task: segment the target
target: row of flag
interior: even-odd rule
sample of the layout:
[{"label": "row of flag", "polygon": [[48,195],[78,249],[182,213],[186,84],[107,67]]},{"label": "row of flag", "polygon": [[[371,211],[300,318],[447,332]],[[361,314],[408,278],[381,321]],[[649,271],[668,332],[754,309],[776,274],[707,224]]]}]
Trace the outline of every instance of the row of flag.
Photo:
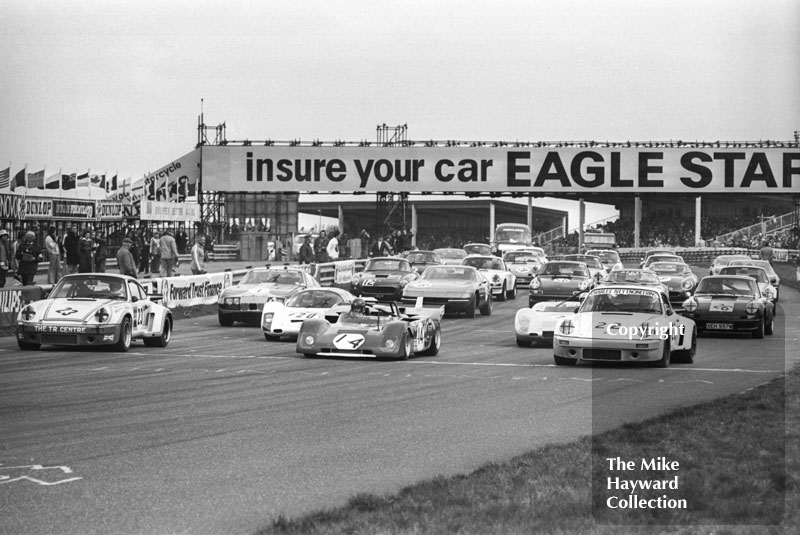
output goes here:
[{"label": "row of flag", "polygon": [[28,189],[67,190],[91,186],[98,187],[109,193],[113,193],[129,184],[131,179],[119,180],[117,175],[108,177],[104,174],[92,174],[88,172],[80,174],[74,173],[65,174],[60,171],[45,177],[45,170],[29,173],[25,167],[11,177],[11,167],[0,170],[0,192],[7,190],[14,191],[18,188],[23,187]]}]

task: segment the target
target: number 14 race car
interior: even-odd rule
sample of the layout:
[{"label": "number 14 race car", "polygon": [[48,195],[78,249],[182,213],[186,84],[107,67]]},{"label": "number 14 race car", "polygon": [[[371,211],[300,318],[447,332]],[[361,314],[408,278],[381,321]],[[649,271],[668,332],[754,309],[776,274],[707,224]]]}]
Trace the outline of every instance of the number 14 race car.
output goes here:
[{"label": "number 14 race car", "polygon": [[441,345],[441,319],[444,313],[443,307],[427,308],[420,306],[399,308],[394,302],[379,302],[373,299],[358,298],[348,305],[339,305],[326,312],[326,318],[309,319],[303,322],[298,335],[296,350],[307,357],[324,356],[397,359],[402,360],[408,359],[412,354],[423,355],[437,355]]}]

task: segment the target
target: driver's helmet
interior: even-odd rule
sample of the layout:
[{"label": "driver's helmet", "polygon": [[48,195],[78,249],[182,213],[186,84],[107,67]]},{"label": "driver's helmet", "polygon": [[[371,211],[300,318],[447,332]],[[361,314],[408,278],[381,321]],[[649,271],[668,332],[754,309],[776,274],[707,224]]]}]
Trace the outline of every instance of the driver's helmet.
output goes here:
[{"label": "driver's helmet", "polygon": [[366,308],[366,304],[364,299],[359,298],[355,298],[351,304],[350,312],[353,314],[364,314]]},{"label": "driver's helmet", "polygon": [[108,283],[109,290],[112,294],[119,295],[123,295],[123,284],[119,281],[113,280]]}]

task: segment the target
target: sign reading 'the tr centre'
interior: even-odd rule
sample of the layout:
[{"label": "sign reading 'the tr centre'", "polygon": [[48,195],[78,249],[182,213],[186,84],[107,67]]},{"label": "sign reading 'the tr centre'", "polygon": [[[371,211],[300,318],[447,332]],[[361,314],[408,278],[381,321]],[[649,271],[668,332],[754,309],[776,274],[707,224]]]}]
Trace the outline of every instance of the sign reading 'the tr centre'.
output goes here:
[{"label": "sign reading 'the tr centre'", "polygon": [[480,191],[550,193],[581,192],[728,193],[797,193],[800,189],[800,149],[772,147],[742,148],[682,147],[677,148],[579,147],[535,147],[338,147],[210,146],[202,148],[202,186],[209,191],[296,191],[303,192],[342,191],[461,192]]}]

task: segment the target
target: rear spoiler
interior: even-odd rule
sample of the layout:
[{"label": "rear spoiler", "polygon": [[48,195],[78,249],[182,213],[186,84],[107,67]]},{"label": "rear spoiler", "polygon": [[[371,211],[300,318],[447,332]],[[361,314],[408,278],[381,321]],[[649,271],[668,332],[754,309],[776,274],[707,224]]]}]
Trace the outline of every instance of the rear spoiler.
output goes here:
[{"label": "rear spoiler", "polygon": [[425,305],[423,296],[418,296],[413,306],[399,306],[399,311],[413,319],[420,317],[438,317],[440,320],[444,315],[445,309],[444,305]]}]

